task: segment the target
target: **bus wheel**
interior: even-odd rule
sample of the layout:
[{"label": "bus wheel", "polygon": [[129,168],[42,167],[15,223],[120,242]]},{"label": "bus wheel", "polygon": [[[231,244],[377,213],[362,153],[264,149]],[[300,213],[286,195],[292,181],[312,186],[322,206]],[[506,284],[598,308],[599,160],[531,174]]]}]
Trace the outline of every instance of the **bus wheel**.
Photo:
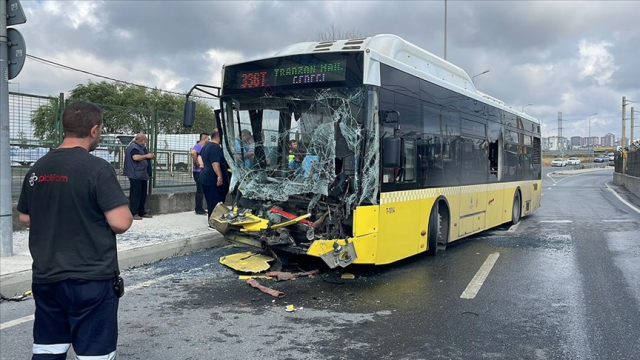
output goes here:
[{"label": "bus wheel", "polygon": [[521,198],[519,190],[516,190],[514,197],[512,211],[512,217],[511,224],[513,225],[517,224],[520,220],[521,216],[521,209],[522,207],[521,202]]},{"label": "bus wheel", "polygon": [[441,203],[442,202],[438,201],[434,205],[431,212],[428,226],[429,228],[427,241],[428,248],[426,252],[427,256],[435,256],[437,252],[439,242],[446,244],[445,236],[444,232],[445,228],[444,224],[448,223],[448,220],[444,218],[443,213],[445,213],[446,209]]}]

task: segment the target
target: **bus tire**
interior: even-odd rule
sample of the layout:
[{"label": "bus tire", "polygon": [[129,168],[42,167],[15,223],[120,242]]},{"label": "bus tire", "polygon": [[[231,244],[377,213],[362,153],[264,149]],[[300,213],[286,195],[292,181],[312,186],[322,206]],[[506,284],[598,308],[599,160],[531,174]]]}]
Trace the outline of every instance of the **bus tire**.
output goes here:
[{"label": "bus tire", "polygon": [[428,247],[426,253],[429,256],[435,256],[437,252],[439,243],[446,245],[448,236],[448,213],[445,204],[441,201],[437,201],[434,205],[430,214],[428,227],[429,227],[427,242]]},{"label": "bus tire", "polygon": [[514,225],[520,222],[521,216],[522,204],[520,192],[519,190],[516,190],[513,201],[512,210],[512,217],[511,224]]}]

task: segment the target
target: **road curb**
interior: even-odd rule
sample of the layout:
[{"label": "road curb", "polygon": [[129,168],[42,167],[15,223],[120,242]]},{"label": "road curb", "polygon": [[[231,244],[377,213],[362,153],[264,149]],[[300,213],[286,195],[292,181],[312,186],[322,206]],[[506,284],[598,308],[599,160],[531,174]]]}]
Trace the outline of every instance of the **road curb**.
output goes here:
[{"label": "road curb", "polygon": [[[119,266],[121,270],[127,269],[151,263],[156,261],[184,255],[206,249],[220,247],[227,243],[223,236],[216,232],[209,232],[209,233],[161,243],[152,244],[120,251],[118,253]],[[0,275],[0,292],[4,296],[11,297],[22,293],[27,290],[31,289],[32,273],[31,269],[19,272],[2,275]]]},{"label": "road curb", "polygon": [[573,175],[586,173],[602,171],[609,170],[613,170],[613,168],[597,168],[593,169],[589,169],[569,170],[552,171],[551,174],[564,175]]}]

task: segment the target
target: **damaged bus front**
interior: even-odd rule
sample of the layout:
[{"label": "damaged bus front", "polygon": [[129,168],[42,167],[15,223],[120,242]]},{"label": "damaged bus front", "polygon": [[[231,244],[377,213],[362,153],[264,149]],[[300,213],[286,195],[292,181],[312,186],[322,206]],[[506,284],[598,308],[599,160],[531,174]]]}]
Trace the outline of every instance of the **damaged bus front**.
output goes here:
[{"label": "damaged bus front", "polygon": [[[231,187],[234,200],[232,209],[219,203],[209,222],[230,241],[267,249],[319,256],[332,268],[351,264],[359,258],[353,243],[358,234],[354,227],[355,211],[377,203],[379,149],[376,92],[363,86],[362,79],[363,57],[361,52],[292,55],[267,59],[225,67],[221,99],[221,120],[224,152],[232,173]],[[360,218],[376,216],[374,211],[360,210]]]}]

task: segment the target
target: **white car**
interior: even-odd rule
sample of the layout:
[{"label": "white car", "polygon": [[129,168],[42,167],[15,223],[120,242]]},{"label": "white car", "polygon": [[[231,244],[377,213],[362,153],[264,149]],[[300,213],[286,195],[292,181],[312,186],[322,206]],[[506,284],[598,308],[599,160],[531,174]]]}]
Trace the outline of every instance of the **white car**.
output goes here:
[{"label": "white car", "polygon": [[567,164],[566,160],[565,160],[561,158],[556,158],[551,162],[551,166],[555,166],[562,167],[566,166]]},{"label": "white car", "polygon": [[580,163],[580,159],[576,157],[570,157],[567,162],[568,165],[579,165]]}]

